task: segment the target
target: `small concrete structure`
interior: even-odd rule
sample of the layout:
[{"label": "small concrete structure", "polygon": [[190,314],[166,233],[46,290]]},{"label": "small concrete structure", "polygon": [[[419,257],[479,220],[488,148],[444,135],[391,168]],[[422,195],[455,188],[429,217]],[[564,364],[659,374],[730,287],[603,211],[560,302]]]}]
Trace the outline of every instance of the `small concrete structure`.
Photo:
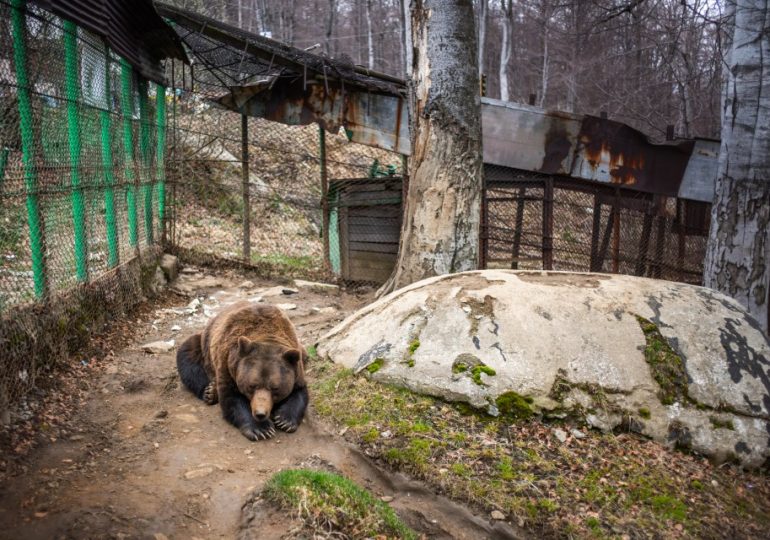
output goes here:
[{"label": "small concrete structure", "polygon": [[486,270],[431,278],[392,293],[347,318],[319,341],[319,353],[359,372],[368,367],[374,379],[405,386],[415,391],[469,404],[497,415],[500,396],[507,396],[545,416],[575,416],[602,430],[629,429],[674,446],[685,447],[720,460],[733,459],[749,467],[761,466],[770,456],[770,343],[757,324],[736,301],[703,287],[621,275]]}]

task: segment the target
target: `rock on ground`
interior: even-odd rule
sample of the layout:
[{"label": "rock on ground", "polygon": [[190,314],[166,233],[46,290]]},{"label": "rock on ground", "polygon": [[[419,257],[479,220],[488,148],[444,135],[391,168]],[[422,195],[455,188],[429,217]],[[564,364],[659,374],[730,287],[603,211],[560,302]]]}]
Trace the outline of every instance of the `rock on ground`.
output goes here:
[{"label": "rock on ground", "polygon": [[[370,366],[373,378],[446,399],[466,402],[494,414],[509,412],[516,414],[574,415],[601,430],[630,429],[670,445],[688,448],[719,460],[733,459],[749,467],[761,466],[770,456],[770,343],[758,325],[737,302],[707,288],[629,276],[552,272],[487,270],[427,279],[395,292],[353,314],[320,340],[318,352],[358,372]],[[655,364],[656,351],[670,350],[671,364]],[[649,343],[642,325],[659,337]]]},{"label": "rock on ground", "polygon": [[154,354],[158,354],[170,352],[175,346],[175,340],[170,340],[168,341],[157,341],[145,344],[141,346],[142,350],[148,353]]}]

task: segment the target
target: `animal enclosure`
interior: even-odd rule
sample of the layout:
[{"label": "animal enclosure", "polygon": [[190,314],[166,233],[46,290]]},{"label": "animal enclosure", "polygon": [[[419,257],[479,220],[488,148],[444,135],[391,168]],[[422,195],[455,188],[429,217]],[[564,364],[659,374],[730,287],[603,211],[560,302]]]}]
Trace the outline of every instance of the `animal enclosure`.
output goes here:
[{"label": "animal enclosure", "polygon": [[[19,398],[46,368],[75,350],[107,321],[119,317],[166,281],[156,264],[162,251],[176,253],[183,261],[244,266],[264,275],[334,280],[351,285],[383,283],[395,263],[408,178],[405,155],[353,142],[353,134],[330,123],[324,131],[307,114],[307,104],[278,92],[306,90],[312,95],[338,95],[326,77],[307,77],[302,65],[331,74],[335,69],[358,85],[394,85],[393,79],[364,75],[301,51],[285,51],[273,42],[229,27],[212,36],[213,23],[179,13],[170,21],[176,36],[195,60],[191,65],[172,58],[164,63],[165,75],[152,81],[111,49],[101,37],[43,9],[18,0],[0,3],[0,339],[5,368],[0,373],[0,407]],[[486,165],[480,241],[483,267],[494,267],[617,272],[699,283],[708,227],[709,205],[602,183]],[[234,91],[263,91],[267,80],[276,87],[264,113],[298,125],[289,125],[233,111]],[[295,59],[293,64],[275,63],[271,55],[283,52]]]}]

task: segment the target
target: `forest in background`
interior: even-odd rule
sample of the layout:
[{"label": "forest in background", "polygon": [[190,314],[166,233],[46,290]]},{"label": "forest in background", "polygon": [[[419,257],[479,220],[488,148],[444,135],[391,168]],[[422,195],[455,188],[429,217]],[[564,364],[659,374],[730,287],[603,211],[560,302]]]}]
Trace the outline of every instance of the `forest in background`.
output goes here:
[{"label": "forest in background", "polygon": [[[673,125],[675,137],[720,137],[720,99],[723,63],[721,48],[722,0],[474,0],[481,70],[486,79],[486,96],[504,100],[535,104],[544,108],[597,115],[604,111],[611,118],[625,122],[659,141],[665,139],[667,125]],[[284,0],[272,3],[266,0],[170,0],[175,5],[284,42],[335,58],[347,57],[355,64],[398,76],[405,76],[406,54],[404,23],[408,16],[409,0]]]}]

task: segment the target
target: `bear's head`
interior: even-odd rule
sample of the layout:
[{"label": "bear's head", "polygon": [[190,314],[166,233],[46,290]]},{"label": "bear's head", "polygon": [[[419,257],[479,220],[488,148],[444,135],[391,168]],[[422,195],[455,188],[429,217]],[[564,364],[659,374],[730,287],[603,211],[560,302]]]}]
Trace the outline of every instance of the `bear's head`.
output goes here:
[{"label": "bear's head", "polygon": [[257,421],[266,421],[270,416],[273,406],[288,397],[294,388],[304,386],[304,352],[273,343],[252,341],[245,337],[240,337],[238,342],[237,359],[234,363],[234,380],[240,392],[249,399],[252,414]]}]

